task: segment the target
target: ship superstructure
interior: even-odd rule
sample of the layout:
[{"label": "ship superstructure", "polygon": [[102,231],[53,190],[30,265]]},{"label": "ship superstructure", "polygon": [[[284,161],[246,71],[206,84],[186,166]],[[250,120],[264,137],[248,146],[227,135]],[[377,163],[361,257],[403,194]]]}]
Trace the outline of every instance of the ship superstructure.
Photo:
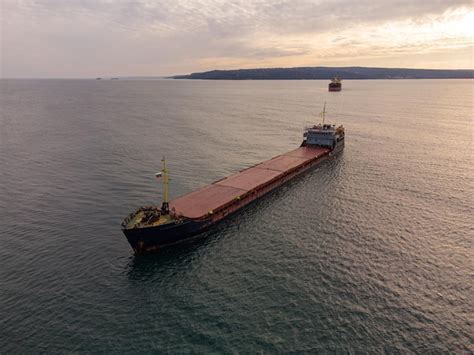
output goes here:
[{"label": "ship superstructure", "polygon": [[163,167],[161,172],[155,175],[163,180],[164,198],[161,208],[153,206],[140,208],[125,218],[122,224],[122,229],[135,253],[139,253],[156,250],[166,246],[172,245],[197,235],[235,212],[277,188],[295,177],[326,160],[333,154],[342,150],[344,146],[344,127],[325,123],[325,107],[323,113],[323,123],[305,128],[302,145],[296,149],[253,166],[185,195],[169,201],[168,196],[168,172],[165,159],[162,160]]},{"label": "ship superstructure", "polygon": [[337,146],[339,150],[344,144],[344,127],[341,125],[337,127],[335,124],[329,124],[325,123],[326,108],[326,104],[325,102],[322,114],[322,122],[316,125],[306,127],[303,136],[303,146],[316,146],[333,150],[334,150]]}]

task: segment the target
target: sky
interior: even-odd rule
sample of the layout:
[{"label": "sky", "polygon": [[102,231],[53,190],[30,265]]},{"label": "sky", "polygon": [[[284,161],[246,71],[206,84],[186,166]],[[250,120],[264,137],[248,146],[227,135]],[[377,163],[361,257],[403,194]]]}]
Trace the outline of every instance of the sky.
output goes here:
[{"label": "sky", "polygon": [[80,78],[116,76],[162,76],[218,69],[312,66],[361,66],[448,69],[473,69],[474,3],[470,0],[333,0],[329,1],[313,0],[134,0],[0,0],[0,78]]}]

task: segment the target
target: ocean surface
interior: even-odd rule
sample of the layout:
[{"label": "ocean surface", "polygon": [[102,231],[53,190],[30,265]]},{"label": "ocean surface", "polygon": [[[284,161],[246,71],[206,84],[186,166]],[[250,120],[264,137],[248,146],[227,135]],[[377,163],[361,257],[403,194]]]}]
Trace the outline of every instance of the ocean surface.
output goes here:
[{"label": "ocean surface", "polygon": [[[1,80],[0,93],[0,353],[51,352],[259,352],[452,352],[474,352],[473,290],[474,272],[473,80],[408,80],[344,81],[341,93],[327,93],[327,81],[243,81]],[[319,112],[327,101],[327,121],[345,124],[347,145],[343,154],[295,180],[236,215],[198,239],[154,255],[135,257],[120,229],[121,220],[140,205],[161,204],[161,187],[154,177],[165,154],[171,173],[170,196],[176,197],[242,169],[297,147],[301,143],[303,126],[320,121]]]}]

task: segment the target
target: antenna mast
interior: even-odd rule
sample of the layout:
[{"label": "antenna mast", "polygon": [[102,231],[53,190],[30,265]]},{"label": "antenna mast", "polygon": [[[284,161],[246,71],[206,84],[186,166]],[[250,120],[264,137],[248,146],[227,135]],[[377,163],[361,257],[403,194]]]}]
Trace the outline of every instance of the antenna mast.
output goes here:
[{"label": "antenna mast", "polygon": [[326,100],[324,103],[322,114],[322,123],[324,126],[325,121],[326,107]]},{"label": "antenna mast", "polygon": [[165,157],[163,155],[162,161],[162,165],[163,185],[163,201],[161,209],[161,212],[165,215],[169,214],[169,188],[168,190],[169,184],[169,180]]}]

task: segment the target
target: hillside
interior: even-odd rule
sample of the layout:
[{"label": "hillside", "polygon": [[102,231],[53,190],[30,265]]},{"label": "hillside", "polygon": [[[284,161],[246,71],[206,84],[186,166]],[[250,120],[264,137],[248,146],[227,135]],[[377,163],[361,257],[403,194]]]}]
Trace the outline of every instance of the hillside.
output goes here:
[{"label": "hillside", "polygon": [[444,70],[422,69],[384,68],[356,67],[297,67],[293,68],[273,68],[251,69],[225,70],[215,70],[204,72],[193,73],[188,75],[181,75],[171,76],[175,79],[193,79],[228,80],[293,80],[316,79],[330,79],[337,76],[345,80],[350,79],[441,79],[464,78],[472,79],[474,75],[474,70]]}]

